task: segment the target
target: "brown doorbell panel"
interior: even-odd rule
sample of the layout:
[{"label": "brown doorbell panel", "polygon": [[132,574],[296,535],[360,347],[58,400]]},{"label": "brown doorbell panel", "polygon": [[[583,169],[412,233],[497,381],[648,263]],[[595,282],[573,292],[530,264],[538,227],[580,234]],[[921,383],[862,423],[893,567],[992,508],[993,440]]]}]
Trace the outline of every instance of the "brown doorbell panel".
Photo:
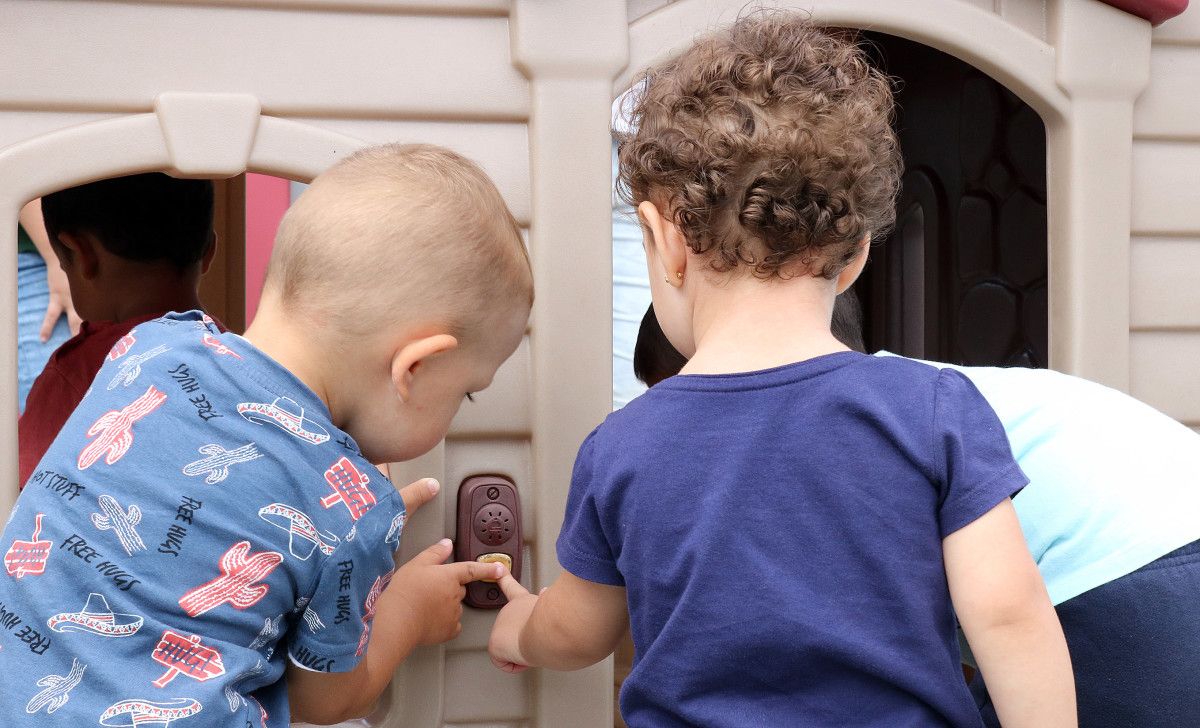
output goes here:
[{"label": "brown doorbell panel", "polygon": [[[455,557],[457,561],[503,562],[518,580],[521,574],[522,548],[520,501],[515,484],[507,477],[495,475],[476,475],[463,480],[458,492],[458,500]],[[497,584],[478,580],[467,585],[466,605],[480,608],[500,608],[507,602]]]}]

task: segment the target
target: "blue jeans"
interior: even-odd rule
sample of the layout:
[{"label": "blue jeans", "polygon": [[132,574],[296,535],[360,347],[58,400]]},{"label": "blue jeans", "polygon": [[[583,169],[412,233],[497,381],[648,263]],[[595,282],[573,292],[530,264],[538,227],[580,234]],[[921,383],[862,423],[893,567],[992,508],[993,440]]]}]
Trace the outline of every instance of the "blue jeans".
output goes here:
[{"label": "blue jeans", "polygon": [[[1075,676],[1080,728],[1178,728],[1200,726],[1200,693],[1196,683],[1200,660],[1200,540],[1170,553],[1133,572],[1059,604],[1057,610],[1070,651]],[[971,684],[987,728],[998,728],[999,722],[980,676]]]},{"label": "blue jeans", "polygon": [[34,381],[41,372],[53,351],[71,337],[66,316],[60,317],[49,340],[44,343],[40,341],[39,333],[49,301],[49,290],[46,277],[46,264],[38,253],[18,253],[18,393],[19,411],[23,413],[27,396]]}]

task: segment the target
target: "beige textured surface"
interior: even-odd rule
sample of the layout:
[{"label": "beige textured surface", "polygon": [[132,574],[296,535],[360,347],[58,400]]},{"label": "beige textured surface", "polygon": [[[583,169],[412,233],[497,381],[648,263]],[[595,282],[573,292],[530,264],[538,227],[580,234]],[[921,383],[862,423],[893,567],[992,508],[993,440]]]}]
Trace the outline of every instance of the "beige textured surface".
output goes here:
[{"label": "beige textured surface", "polygon": [[1164,23],[1153,31],[1153,37],[1155,45],[1173,43],[1200,45],[1200,10],[1193,1],[1183,14]]},{"label": "beige textured surface", "polygon": [[1200,186],[1197,182],[1197,172],[1200,168],[1200,144],[1187,141],[1137,141],[1134,146],[1133,161],[1133,202],[1132,229],[1135,235],[1186,235],[1200,233]]},{"label": "beige textured surface", "polygon": [[452,723],[504,720],[519,720],[530,715],[530,683],[532,675],[528,672],[511,675],[493,668],[486,652],[476,651],[449,652],[446,657],[445,675],[447,695],[454,695],[454,700],[446,701],[445,720]]},{"label": "beige textured surface", "polygon": [[532,397],[532,379],[529,341],[527,336],[511,358],[498,370],[491,387],[474,395],[475,402],[465,402],[453,422],[450,431],[451,437],[527,437],[531,431],[530,413]]},{"label": "beige textured surface", "polygon": [[[882,3],[875,0],[838,0],[806,3],[765,0],[755,6],[809,9],[818,21],[834,25],[865,28],[893,34],[928,44],[965,59],[1010,87],[1041,114],[1065,110],[1068,100],[1055,80],[1056,62],[1054,48],[1039,37],[999,16],[993,9],[960,0],[912,0]],[[678,0],[666,8],[634,22],[630,31],[630,64],[618,78],[613,90],[624,91],[634,73],[688,45],[698,32],[733,20],[746,10],[746,3],[740,0]],[[1064,5],[1072,9],[1094,0],[1061,0]],[[1036,10],[1010,10],[1013,15],[1031,16]],[[980,43],[979,38],[989,38],[989,43]],[[1044,5],[1029,0],[1023,4]]]},{"label": "beige textured surface", "polygon": [[90,122],[113,118],[115,114],[95,113],[44,112],[8,111],[0,114],[0,148],[28,139],[62,129]]},{"label": "beige textured surface", "polygon": [[1133,163],[1132,228],[1135,236],[1131,252],[1131,392],[1186,423],[1200,426],[1200,317],[1200,6],[1194,1],[1185,13],[1154,30],[1150,84],[1135,106],[1135,141]]},{"label": "beige textured surface", "polygon": [[[301,9],[327,9],[353,11],[367,11],[401,13],[425,12],[442,14],[461,15],[479,14],[486,15],[506,15],[510,5],[509,0],[271,0],[274,7]],[[205,0],[208,4],[239,6],[248,4],[247,0]],[[146,3],[175,4],[194,4],[196,0],[141,0]]]},{"label": "beige textured surface", "polygon": [[[38,109],[146,110],[163,90],[243,92],[257,96],[266,114],[394,117],[523,118],[528,114],[528,85],[510,62],[508,24],[505,18],[348,13],[312,10],[293,15],[266,8],[157,5],[133,3],[6,0],[0,25],[0,47],[13,58],[37,58],[54,47],[54,64],[0,64],[0,105]],[[405,73],[411,68],[437,68],[437,73]],[[63,52],[62,38],[72,38],[71,52]]]},{"label": "beige textured surface", "polygon": [[1200,234],[1195,237],[1161,238],[1134,238],[1132,245],[1131,272],[1131,327],[1135,330],[1166,328],[1200,330]]},{"label": "beige textured surface", "polygon": [[631,22],[641,17],[657,10],[667,5],[672,0],[627,0],[627,20]]},{"label": "beige textured surface", "polygon": [[[549,3],[536,0],[515,0],[512,13],[514,62],[529,76],[534,113],[530,121],[532,221],[529,243],[538,287],[531,340],[531,360],[537,388],[533,401],[533,474],[538,487],[534,518],[540,538],[534,545],[533,579],[537,585],[550,583],[559,570],[551,536],[559,531],[576,447],[611,407],[611,240],[610,119],[612,79],[626,62],[628,29],[624,0],[596,0],[586,3]],[[604,728],[612,724],[611,659],[572,674],[540,671],[536,674],[532,721],[540,728]]]},{"label": "beige textured surface", "polygon": [[1146,90],[1135,104],[1134,131],[1139,138],[1200,139],[1200,48],[1180,45],[1156,45],[1151,52],[1151,80]]},{"label": "beige textured surface", "polygon": [[1197,364],[1200,360],[1200,331],[1180,332],[1134,332],[1131,336],[1131,350],[1132,394],[1173,417],[1189,425],[1200,425],[1200,378],[1197,374]]},{"label": "beige textured surface", "polygon": [[1047,11],[1046,4],[1042,2],[1031,2],[1027,0],[993,0],[993,9],[1001,17],[1012,24],[1040,40],[1047,40]]},{"label": "beige textured surface", "polygon": [[1153,30],[1152,80],[1135,109],[1135,131],[1139,139],[1134,145],[1132,281],[1130,287],[1133,332],[1130,354],[1130,385],[1134,394],[1192,426],[1200,426],[1200,378],[1195,376],[1200,366],[1200,6],[1194,2],[1185,13]]}]

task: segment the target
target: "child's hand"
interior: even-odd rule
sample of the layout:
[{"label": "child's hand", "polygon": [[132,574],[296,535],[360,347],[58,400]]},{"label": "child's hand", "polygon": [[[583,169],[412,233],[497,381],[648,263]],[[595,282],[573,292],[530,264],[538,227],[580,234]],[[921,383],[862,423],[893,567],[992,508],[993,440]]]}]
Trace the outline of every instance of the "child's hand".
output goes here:
[{"label": "child's hand", "polygon": [[505,672],[516,673],[528,669],[529,664],[521,654],[519,644],[520,635],[539,598],[533,595],[509,574],[505,573],[499,584],[508,601],[498,614],[489,641],[489,654],[494,665]]},{"label": "child's hand", "polygon": [[422,551],[399,569],[383,596],[396,600],[394,610],[408,612],[402,619],[414,628],[417,644],[426,645],[441,643],[454,638],[461,632],[462,601],[465,596],[465,584],[485,578],[499,579],[505,572],[503,566],[497,563],[462,562],[444,563],[452,554],[452,541],[444,539]]}]

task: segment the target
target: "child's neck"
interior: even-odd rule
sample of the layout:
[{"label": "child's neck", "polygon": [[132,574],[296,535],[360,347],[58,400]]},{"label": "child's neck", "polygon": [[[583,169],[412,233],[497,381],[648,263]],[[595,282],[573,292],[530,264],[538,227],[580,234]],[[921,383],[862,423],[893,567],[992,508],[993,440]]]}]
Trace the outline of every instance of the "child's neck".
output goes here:
[{"label": "child's neck", "polygon": [[848,350],[829,331],[835,295],[834,282],[810,277],[800,277],[785,281],[776,279],[765,281],[746,276],[715,284],[705,280],[699,281],[693,316],[696,353],[682,370],[683,374],[718,374],[761,370],[806,360],[817,356]]},{"label": "child's neck", "polygon": [[197,289],[198,281],[188,276],[157,270],[133,276],[123,276],[101,286],[108,293],[99,299],[97,310],[89,312],[89,318],[98,321],[121,321],[173,311],[183,312],[202,308]]},{"label": "child's neck", "polygon": [[336,406],[329,383],[327,364],[328,354],[322,356],[311,344],[313,334],[311,329],[303,330],[296,329],[294,325],[295,319],[287,314],[273,297],[264,294],[252,323],[242,335],[246,340],[290,372],[315,393],[330,411],[332,421],[335,425],[340,421],[334,411]]}]

